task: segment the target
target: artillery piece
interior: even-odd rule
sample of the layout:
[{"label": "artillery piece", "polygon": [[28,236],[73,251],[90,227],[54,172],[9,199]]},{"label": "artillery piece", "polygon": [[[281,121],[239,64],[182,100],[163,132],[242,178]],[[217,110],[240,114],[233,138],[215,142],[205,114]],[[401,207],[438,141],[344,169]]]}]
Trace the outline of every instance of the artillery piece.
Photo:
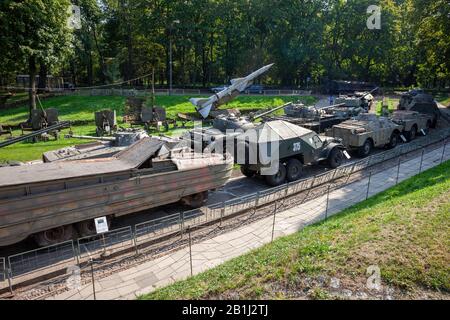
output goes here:
[{"label": "artillery piece", "polygon": [[345,107],[350,108],[362,108],[367,112],[372,109],[373,109],[374,105],[374,97],[372,94],[379,89],[378,87],[368,92],[356,92],[351,95],[342,95],[336,98],[335,103],[338,104],[344,104]]}]

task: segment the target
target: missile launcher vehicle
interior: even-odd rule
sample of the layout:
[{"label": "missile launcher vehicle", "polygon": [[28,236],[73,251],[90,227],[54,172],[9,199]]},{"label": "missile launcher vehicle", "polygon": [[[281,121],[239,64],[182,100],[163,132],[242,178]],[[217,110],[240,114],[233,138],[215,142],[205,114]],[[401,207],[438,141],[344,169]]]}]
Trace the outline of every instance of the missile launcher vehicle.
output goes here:
[{"label": "missile launcher vehicle", "polygon": [[414,111],[418,112],[432,116],[431,128],[435,128],[441,116],[440,110],[437,104],[432,95],[426,93],[421,90],[412,90],[402,95],[399,104],[397,108],[399,110]]}]

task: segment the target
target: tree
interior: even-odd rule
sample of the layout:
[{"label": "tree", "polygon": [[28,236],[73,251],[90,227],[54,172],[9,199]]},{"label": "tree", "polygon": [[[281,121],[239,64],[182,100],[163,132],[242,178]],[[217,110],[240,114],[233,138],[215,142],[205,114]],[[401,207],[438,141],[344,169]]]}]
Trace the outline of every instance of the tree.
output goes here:
[{"label": "tree", "polygon": [[36,109],[36,85],[35,80],[39,64],[44,65],[48,68],[60,61],[64,58],[69,49],[71,34],[67,24],[68,12],[70,2],[67,0],[33,0],[21,1],[3,0],[0,4],[0,29],[2,44],[0,47],[0,53],[2,59],[17,60],[27,65],[29,77],[29,97],[30,115],[32,109]]}]

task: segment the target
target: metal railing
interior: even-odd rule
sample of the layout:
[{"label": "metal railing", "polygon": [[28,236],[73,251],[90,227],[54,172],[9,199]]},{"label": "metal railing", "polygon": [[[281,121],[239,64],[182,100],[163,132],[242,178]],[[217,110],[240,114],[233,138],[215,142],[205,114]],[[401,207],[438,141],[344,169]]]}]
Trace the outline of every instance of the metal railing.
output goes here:
[{"label": "metal railing", "polygon": [[[29,251],[9,256],[7,260],[10,280],[32,272],[63,265],[74,261],[78,264],[88,258],[103,256],[106,252],[111,253],[127,250],[134,247],[138,253],[138,247],[147,242],[158,243],[159,239],[178,233],[182,235],[196,227],[202,226],[208,223],[221,222],[223,218],[249,211],[256,212],[258,208],[273,204],[275,212],[282,210],[289,206],[298,206],[309,200],[311,196],[320,197],[327,193],[323,186],[332,181],[347,177],[344,187],[348,182],[348,178],[353,174],[383,162],[414,151],[423,151],[418,172],[424,171],[422,163],[429,156],[425,151],[425,147],[443,140],[443,144],[434,148],[436,149],[442,148],[442,156],[439,161],[444,162],[444,154],[449,151],[447,146],[447,139],[450,135],[450,129],[436,131],[423,139],[411,142],[395,149],[386,151],[324,173],[319,175],[261,191],[198,209],[178,213],[140,223],[135,225],[113,230],[103,234],[79,238],[76,242],[70,241],[52,246]],[[399,157],[398,163],[392,167],[400,169],[402,164]],[[2,275],[2,259],[0,257],[0,278]],[[293,198],[300,193],[301,197],[287,201],[288,198]],[[357,181],[366,178],[367,176],[358,177]],[[320,190],[315,196],[311,191]],[[3,259],[3,269],[8,270],[5,264]],[[328,195],[330,192],[330,186],[328,186]],[[337,186],[332,191],[343,186]]]}]

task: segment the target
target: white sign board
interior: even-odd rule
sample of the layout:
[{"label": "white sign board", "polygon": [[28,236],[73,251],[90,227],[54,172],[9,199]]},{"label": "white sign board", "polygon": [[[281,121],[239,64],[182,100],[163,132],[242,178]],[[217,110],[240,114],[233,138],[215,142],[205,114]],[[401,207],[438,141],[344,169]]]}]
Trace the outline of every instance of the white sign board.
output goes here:
[{"label": "white sign board", "polygon": [[105,217],[95,218],[95,225],[97,233],[98,234],[104,233],[109,231],[107,220],[107,218]]},{"label": "white sign board", "polygon": [[344,156],[348,159],[352,158],[351,157],[347,151],[345,149],[343,152]]}]

